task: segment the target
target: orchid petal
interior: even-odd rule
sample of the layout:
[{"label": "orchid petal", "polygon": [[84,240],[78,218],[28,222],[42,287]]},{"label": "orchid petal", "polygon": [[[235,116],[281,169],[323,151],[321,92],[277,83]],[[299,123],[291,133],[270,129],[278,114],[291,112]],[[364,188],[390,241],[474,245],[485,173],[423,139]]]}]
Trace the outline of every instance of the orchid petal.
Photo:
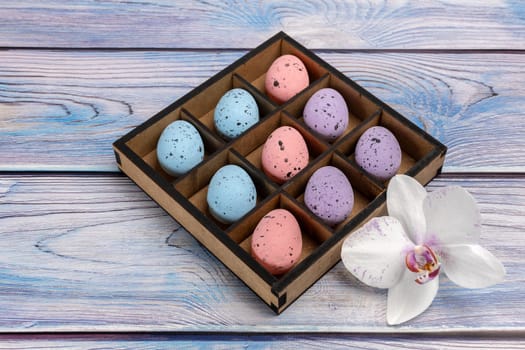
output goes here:
[{"label": "orchid petal", "polygon": [[399,283],[393,287],[389,289],[387,303],[387,323],[390,325],[396,325],[407,321],[417,316],[426,310],[431,304],[437,293],[439,285],[439,276],[431,280],[424,284],[419,284],[415,282],[416,274],[406,269]]},{"label": "orchid petal", "polygon": [[423,201],[427,194],[423,186],[412,177],[404,175],[396,175],[390,180],[387,191],[387,206],[389,215],[394,217],[401,221],[406,233],[415,244],[422,244],[425,237],[426,229],[426,222],[423,210]]},{"label": "orchid petal", "polygon": [[481,216],[475,200],[467,191],[458,186],[452,186],[430,192],[423,202],[423,208],[426,219],[428,235],[438,235],[437,240],[440,245],[457,244],[476,244],[479,240],[481,221]]},{"label": "orchid petal", "polygon": [[390,288],[398,282],[403,272],[406,268],[404,262],[404,257],[406,253],[413,245],[404,232],[400,222],[396,219],[392,217],[379,217],[371,220],[362,227],[348,236],[345,240],[342,247],[341,256],[343,262],[346,268],[357,278],[364,283],[371,286],[379,288]]},{"label": "orchid petal", "polygon": [[501,262],[489,251],[477,244],[458,244],[456,245],[450,245],[443,247],[441,254],[443,268],[449,279],[458,285],[465,288],[484,288],[503,281],[505,274],[505,269]]}]

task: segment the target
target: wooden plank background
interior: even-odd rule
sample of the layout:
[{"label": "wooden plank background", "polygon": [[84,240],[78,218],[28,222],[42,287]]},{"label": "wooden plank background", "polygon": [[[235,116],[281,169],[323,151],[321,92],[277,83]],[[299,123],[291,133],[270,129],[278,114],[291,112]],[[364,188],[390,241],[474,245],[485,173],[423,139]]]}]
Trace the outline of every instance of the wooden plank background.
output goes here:
[{"label": "wooden plank background", "polygon": [[[430,1],[223,1],[32,1],[0,2],[0,348],[236,348],[329,348],[398,349],[525,348],[525,262],[525,169],[525,113],[525,4],[517,0],[476,2]],[[258,298],[116,168],[110,143],[280,30],[286,32],[450,147],[442,174],[428,186],[431,190],[454,183],[466,187],[479,202],[483,220],[482,244],[500,258],[508,270],[505,282],[483,290],[465,290],[442,278],[439,294],[429,310],[412,322],[389,328],[385,322],[386,292],[361,285],[339,263],[280,316],[275,316]]]},{"label": "wooden plank background", "polygon": [[275,341],[275,335],[202,335],[197,341],[194,336],[180,335],[131,335],[119,336],[103,334],[77,335],[60,334],[56,335],[33,336],[35,339],[29,341],[23,336],[15,336],[0,337],[2,341],[1,349],[40,348],[50,349],[89,348],[97,349],[104,348],[112,348],[141,350],[186,349],[272,349],[276,348],[285,350],[330,348],[335,350],[344,349],[379,350],[390,349],[411,349],[415,350],[448,349],[464,350],[468,349],[485,350],[497,350],[521,349],[523,345],[521,341],[512,336],[503,338],[497,336],[479,337],[465,336],[452,340],[438,336],[418,335],[393,335],[377,337],[372,342],[368,335],[341,335],[336,338],[327,336],[313,334],[292,336],[294,335],[279,336]]},{"label": "wooden plank background", "polygon": [[[115,140],[243,55],[247,51],[177,51],[173,52],[145,51],[90,51],[8,50],[0,53],[0,97],[2,101],[0,112],[4,116],[0,121],[0,148],[6,151],[0,153],[0,170],[6,170],[117,171],[111,144]],[[451,54],[427,53],[389,53],[319,52],[322,58],[382,99],[449,147],[444,170],[455,172],[524,172],[525,153],[518,150],[525,149],[525,125],[522,121],[525,102],[525,61],[522,54],[471,53]]]},{"label": "wooden plank background", "polygon": [[337,0],[315,1],[252,1],[230,0],[218,2],[185,0],[176,2],[167,0],[145,1],[97,1],[77,0],[64,2],[48,0],[37,2],[24,0],[3,4],[0,30],[0,46],[8,47],[115,48],[211,48],[215,49],[234,48],[252,48],[282,29],[311,49],[444,49],[482,49],[525,50],[523,22],[525,13],[520,0],[475,2],[435,1],[395,1],[367,0],[347,1]]},{"label": "wooden plank background", "polygon": [[340,263],[312,287],[281,315],[277,316],[217,260],[192,238],[127,178],[120,176],[70,175],[65,176],[5,175],[0,178],[0,236],[4,238],[0,242],[0,277],[0,307],[7,319],[0,317],[0,331],[19,330],[42,331],[127,331],[241,332],[396,332],[455,332],[463,330],[503,331],[522,330],[525,324],[522,296],[525,289],[524,240],[520,239],[525,229],[524,217],[525,179],[507,178],[492,179],[469,177],[461,178],[443,176],[431,183],[430,190],[447,185],[462,185],[479,201],[483,217],[482,243],[502,260],[508,272],[505,282],[487,289],[471,290],[458,287],[443,278],[440,291],[431,308],[414,322],[397,327],[388,327],[385,323],[386,291],[367,287],[356,281]]}]

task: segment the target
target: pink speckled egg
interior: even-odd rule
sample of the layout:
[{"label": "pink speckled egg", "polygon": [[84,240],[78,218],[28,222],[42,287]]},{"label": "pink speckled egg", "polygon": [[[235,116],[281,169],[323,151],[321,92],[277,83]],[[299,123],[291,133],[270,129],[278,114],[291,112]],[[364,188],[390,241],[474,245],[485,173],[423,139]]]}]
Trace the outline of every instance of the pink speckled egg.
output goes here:
[{"label": "pink speckled egg", "polygon": [[309,85],[309,79],[308,72],[303,62],[298,57],[288,54],[279,57],[272,63],[266,74],[265,81],[265,87],[267,95],[274,101],[279,104],[281,104],[287,101]]},{"label": "pink speckled egg", "polygon": [[257,225],[253,233],[251,241],[251,252],[256,261],[262,265],[267,271],[274,275],[280,275],[290,270],[300,257],[302,248],[302,241],[301,230],[298,222],[292,213],[284,209],[274,209],[264,216]]},{"label": "pink speckled egg", "polygon": [[269,178],[278,183],[281,184],[290,179],[307,166],[309,158],[309,152],[305,141],[301,134],[295,128],[288,126],[282,126],[272,132],[268,137],[262,149],[261,162],[263,170]]},{"label": "pink speckled egg", "polygon": [[344,173],[339,169],[333,166],[324,166],[315,171],[309,179],[305,189],[304,198],[305,205],[318,217],[327,224],[331,226],[338,224],[346,219],[351,213],[354,203],[354,193],[350,182]]},{"label": "pink speckled egg", "polygon": [[342,135],[348,126],[349,120],[349,114],[348,107],[342,95],[337,90],[330,88],[324,88],[319,90],[310,97],[305,106],[303,112],[303,116],[305,124],[323,139],[329,142],[333,142],[337,138]]},{"label": "pink speckled egg", "polygon": [[368,129],[363,133],[356,144],[355,153],[355,159],[357,164],[366,172],[373,177],[381,181],[386,181],[396,174],[401,164],[402,153],[399,143],[390,130],[380,126],[376,126]]}]

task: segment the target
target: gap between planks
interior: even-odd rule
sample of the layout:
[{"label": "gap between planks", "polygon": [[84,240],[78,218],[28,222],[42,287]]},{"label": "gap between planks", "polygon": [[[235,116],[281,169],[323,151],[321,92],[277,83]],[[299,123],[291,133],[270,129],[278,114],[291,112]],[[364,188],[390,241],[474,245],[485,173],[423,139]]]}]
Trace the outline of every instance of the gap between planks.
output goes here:
[{"label": "gap between planks", "polygon": [[0,332],[0,341],[31,340],[70,340],[80,341],[84,340],[97,341],[111,340],[142,341],[177,340],[188,340],[197,339],[206,341],[221,340],[244,340],[261,341],[287,337],[317,339],[321,340],[330,337],[336,337],[343,338],[347,337],[358,338],[366,338],[373,337],[379,340],[393,339],[409,341],[419,341],[423,339],[434,340],[447,339],[451,337],[460,337],[464,340],[496,341],[501,340],[525,340],[525,331],[504,330],[481,332],[470,330],[456,330],[436,333],[435,331],[425,332],[388,333],[350,332],[345,331],[339,332],[314,332],[310,331],[284,332],[277,332],[265,331],[261,332],[251,331],[244,332],[228,331],[207,331],[203,332],[193,331],[119,331],[97,332],[84,331],[80,332],[55,332],[35,331],[13,332]]},{"label": "gap between planks", "polygon": [[[81,51],[84,52],[146,52],[150,51],[171,52],[197,52],[201,53],[212,52],[227,52],[250,51],[255,47],[240,47],[234,48],[212,47],[203,48],[195,47],[176,48],[160,47],[126,47],[122,48],[114,47],[62,47],[14,46],[0,46],[0,51],[44,51],[67,52]],[[369,53],[373,54],[392,53],[432,54],[521,54],[525,54],[525,49],[431,49],[377,49],[371,48],[357,49],[317,48],[307,48],[317,53],[336,53],[340,54],[355,53]]]},{"label": "gap between planks", "polygon": [[[57,170],[46,170],[42,171],[30,170],[26,171],[22,170],[0,170],[0,177],[14,176],[38,178],[39,177],[120,177],[126,177],[128,176],[119,171],[91,171]],[[507,172],[497,171],[490,172],[490,171],[485,172],[477,170],[470,172],[466,171],[449,171],[438,174],[436,178],[443,179],[467,179],[472,178],[481,179],[521,179],[525,178],[525,172],[521,171],[511,171]]]}]

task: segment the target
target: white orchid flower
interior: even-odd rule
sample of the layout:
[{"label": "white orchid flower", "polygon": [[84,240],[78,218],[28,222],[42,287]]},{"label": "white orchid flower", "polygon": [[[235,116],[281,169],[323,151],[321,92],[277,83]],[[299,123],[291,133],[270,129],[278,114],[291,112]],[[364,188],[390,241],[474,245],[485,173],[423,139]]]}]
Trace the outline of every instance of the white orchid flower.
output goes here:
[{"label": "white orchid flower", "polygon": [[387,324],[392,325],[400,324],[417,316],[429,307],[437,293],[440,273],[444,272],[450,280],[460,286],[468,288],[480,288],[490,286],[503,280],[505,273],[503,265],[488,251],[478,244],[481,228],[481,220],[479,210],[473,197],[465,190],[458,186],[447,187],[427,194],[423,186],[411,177],[404,175],[397,175],[390,180],[387,192],[387,207],[389,216],[375,218],[347,237],[343,244],[341,255],[345,267],[358,279],[368,285],[379,288],[388,288],[387,311]]}]

